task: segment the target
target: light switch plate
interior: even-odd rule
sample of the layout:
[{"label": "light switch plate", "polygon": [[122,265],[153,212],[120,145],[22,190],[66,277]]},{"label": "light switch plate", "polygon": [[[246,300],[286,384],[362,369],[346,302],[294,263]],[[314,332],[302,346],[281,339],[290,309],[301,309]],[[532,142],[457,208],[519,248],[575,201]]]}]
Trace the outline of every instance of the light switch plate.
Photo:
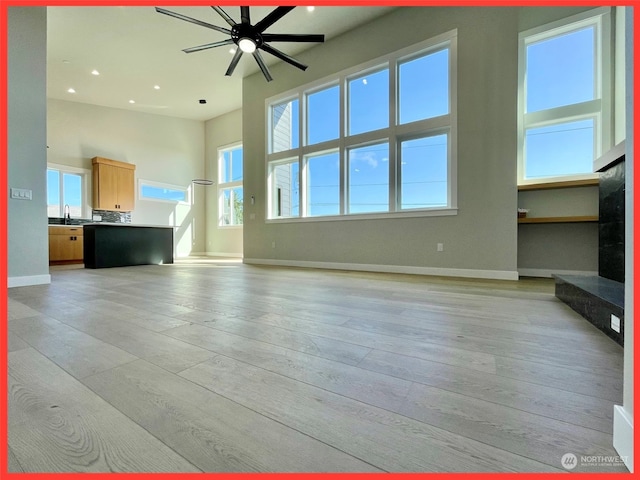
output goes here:
[{"label": "light switch plate", "polygon": [[19,188],[13,188],[13,187],[9,190],[11,190],[10,194],[12,199],[27,200],[32,200],[32,190]]}]

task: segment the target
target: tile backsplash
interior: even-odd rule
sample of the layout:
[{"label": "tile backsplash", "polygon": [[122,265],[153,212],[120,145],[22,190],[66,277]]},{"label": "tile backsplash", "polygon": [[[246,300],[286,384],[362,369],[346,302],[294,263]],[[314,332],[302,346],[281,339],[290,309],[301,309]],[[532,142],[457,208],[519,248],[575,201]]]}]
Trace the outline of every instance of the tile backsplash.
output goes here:
[{"label": "tile backsplash", "polygon": [[92,210],[92,215],[98,215],[102,217],[101,222],[118,223],[131,223],[131,212],[120,212],[101,210],[96,210]]}]

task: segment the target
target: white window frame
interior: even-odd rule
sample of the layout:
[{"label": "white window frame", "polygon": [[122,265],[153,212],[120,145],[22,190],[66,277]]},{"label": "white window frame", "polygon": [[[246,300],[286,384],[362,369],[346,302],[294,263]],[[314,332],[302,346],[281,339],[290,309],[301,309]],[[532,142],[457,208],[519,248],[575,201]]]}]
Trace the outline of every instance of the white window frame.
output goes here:
[{"label": "white window frame", "polygon": [[[265,181],[268,201],[265,206],[266,223],[309,222],[366,219],[457,215],[457,28],[435,37],[384,56],[267,99],[265,103],[266,144],[266,169]],[[397,148],[399,140],[409,136],[428,136],[446,132],[448,136],[448,205],[444,207],[401,210],[399,202],[400,188],[397,172]],[[403,124],[398,124],[396,84],[398,73],[398,64],[445,48],[449,48],[449,114]],[[389,212],[348,214],[347,176],[346,167],[348,150],[358,146],[382,142],[389,142]],[[347,136],[348,109],[347,92],[349,79],[362,76],[368,72],[389,68],[389,127]],[[308,216],[306,210],[306,157],[330,150],[338,150],[340,158],[340,215]],[[336,85],[340,85],[340,135],[338,139],[307,145],[305,131],[307,126],[306,95]],[[271,165],[292,159],[297,157],[299,164],[300,192],[300,217],[276,217],[272,216]],[[299,147],[284,151],[272,152],[272,107],[297,98],[299,107]]]},{"label": "white window frame", "polygon": [[53,163],[47,163],[47,170],[55,170],[60,172],[59,180],[60,184],[60,218],[64,217],[63,188],[63,173],[80,175],[82,177],[81,210],[81,218],[90,218],[92,210],[89,199],[91,198],[91,182],[92,174],[91,170]]},{"label": "white window frame", "polygon": [[[613,100],[612,81],[612,40],[611,7],[599,7],[553,22],[524,31],[519,34],[518,71],[519,86],[518,93],[518,141],[517,156],[518,185],[538,184],[599,178],[597,173],[587,173],[527,179],[526,174],[525,142],[527,130],[562,123],[594,118],[594,160],[611,147],[613,128],[612,104]],[[526,49],[528,45],[591,26],[595,27],[595,99],[579,103],[528,113],[526,111]]]},{"label": "white window frame", "polygon": [[[218,205],[218,217],[217,228],[234,229],[243,228],[244,220],[244,211],[243,214],[243,223],[238,224],[234,223],[228,224],[224,224],[224,192],[227,190],[232,190],[239,187],[243,189],[243,212],[244,210],[244,189],[243,185],[244,175],[240,181],[223,182],[222,175],[222,162],[225,160],[223,156],[225,152],[229,152],[243,147],[242,142],[235,142],[235,143],[220,147],[217,150],[217,163],[218,181],[217,185]],[[231,213],[233,220],[233,207]],[[243,156],[243,168],[244,166],[244,154]]]},{"label": "white window frame", "polygon": [[[165,203],[187,205],[191,205],[191,188],[172,184],[162,183],[138,178],[138,200]],[[186,200],[182,201],[171,200],[169,199],[161,199],[153,197],[148,197],[143,195],[143,186],[147,186],[178,191],[185,193]]]}]

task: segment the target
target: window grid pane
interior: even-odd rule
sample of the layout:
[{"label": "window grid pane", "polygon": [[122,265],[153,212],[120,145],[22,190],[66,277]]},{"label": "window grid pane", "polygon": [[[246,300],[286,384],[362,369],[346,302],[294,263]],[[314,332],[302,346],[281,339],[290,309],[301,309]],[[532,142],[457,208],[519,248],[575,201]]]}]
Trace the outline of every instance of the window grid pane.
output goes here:
[{"label": "window grid pane", "polygon": [[307,145],[311,145],[330,140],[339,138],[339,127],[340,123],[339,112],[340,107],[339,90],[339,86],[335,86],[307,95],[307,118],[306,133]]},{"label": "window grid pane", "polygon": [[526,112],[532,112],[579,103],[595,99],[596,83],[595,40],[596,28],[592,26],[527,45],[526,52]]},{"label": "window grid pane", "polygon": [[62,216],[62,210],[60,186],[60,174],[59,170],[47,169],[47,209],[49,217],[58,217]]},{"label": "window grid pane", "polygon": [[232,225],[243,225],[243,187],[237,187],[232,189]]},{"label": "window grid pane", "polygon": [[349,107],[348,134],[353,135],[389,127],[389,69],[379,71],[354,78],[348,81],[348,99]]},{"label": "window grid pane", "polygon": [[389,179],[388,142],[374,145],[350,149],[348,153],[349,197],[349,214],[360,213],[385,212],[389,210]]},{"label": "window grid pane", "polygon": [[402,141],[400,150],[401,158],[401,209],[431,208],[446,206],[448,202],[447,180],[448,156],[448,149],[447,134]]},{"label": "window grid pane", "polygon": [[243,177],[243,151],[242,147],[231,150],[231,168],[230,181],[234,182],[238,181],[242,181]]},{"label": "window grid pane", "polygon": [[308,157],[306,163],[306,199],[307,205],[306,216],[340,215],[340,165],[339,152],[335,152]]},{"label": "window grid pane", "polygon": [[221,226],[226,226],[231,225],[231,196],[232,194],[231,189],[225,189],[222,191],[221,220]]},{"label": "window grid pane", "polygon": [[290,150],[299,147],[299,101],[295,99],[271,107],[271,153],[275,153]]},{"label": "window grid pane", "polygon": [[279,164],[272,167],[272,187],[271,191],[272,197],[272,216],[277,218],[288,217],[298,217],[300,213],[299,204],[300,193],[299,188],[299,165],[298,161]]},{"label": "window grid pane", "polygon": [[399,123],[403,124],[449,114],[449,53],[448,48],[440,51],[401,63],[398,68],[399,80]]},{"label": "window grid pane", "polygon": [[550,126],[527,129],[525,133],[525,178],[530,179],[567,175],[592,173],[594,156],[594,119],[560,123]]}]

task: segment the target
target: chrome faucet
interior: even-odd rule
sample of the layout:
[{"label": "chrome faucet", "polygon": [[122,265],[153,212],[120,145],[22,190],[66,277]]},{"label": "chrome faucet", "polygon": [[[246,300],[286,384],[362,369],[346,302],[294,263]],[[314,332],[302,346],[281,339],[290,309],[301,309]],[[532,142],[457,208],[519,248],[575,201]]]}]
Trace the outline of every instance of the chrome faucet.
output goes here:
[{"label": "chrome faucet", "polygon": [[66,225],[70,224],[71,219],[70,218],[70,206],[67,204],[65,204],[64,209],[64,224]]}]

